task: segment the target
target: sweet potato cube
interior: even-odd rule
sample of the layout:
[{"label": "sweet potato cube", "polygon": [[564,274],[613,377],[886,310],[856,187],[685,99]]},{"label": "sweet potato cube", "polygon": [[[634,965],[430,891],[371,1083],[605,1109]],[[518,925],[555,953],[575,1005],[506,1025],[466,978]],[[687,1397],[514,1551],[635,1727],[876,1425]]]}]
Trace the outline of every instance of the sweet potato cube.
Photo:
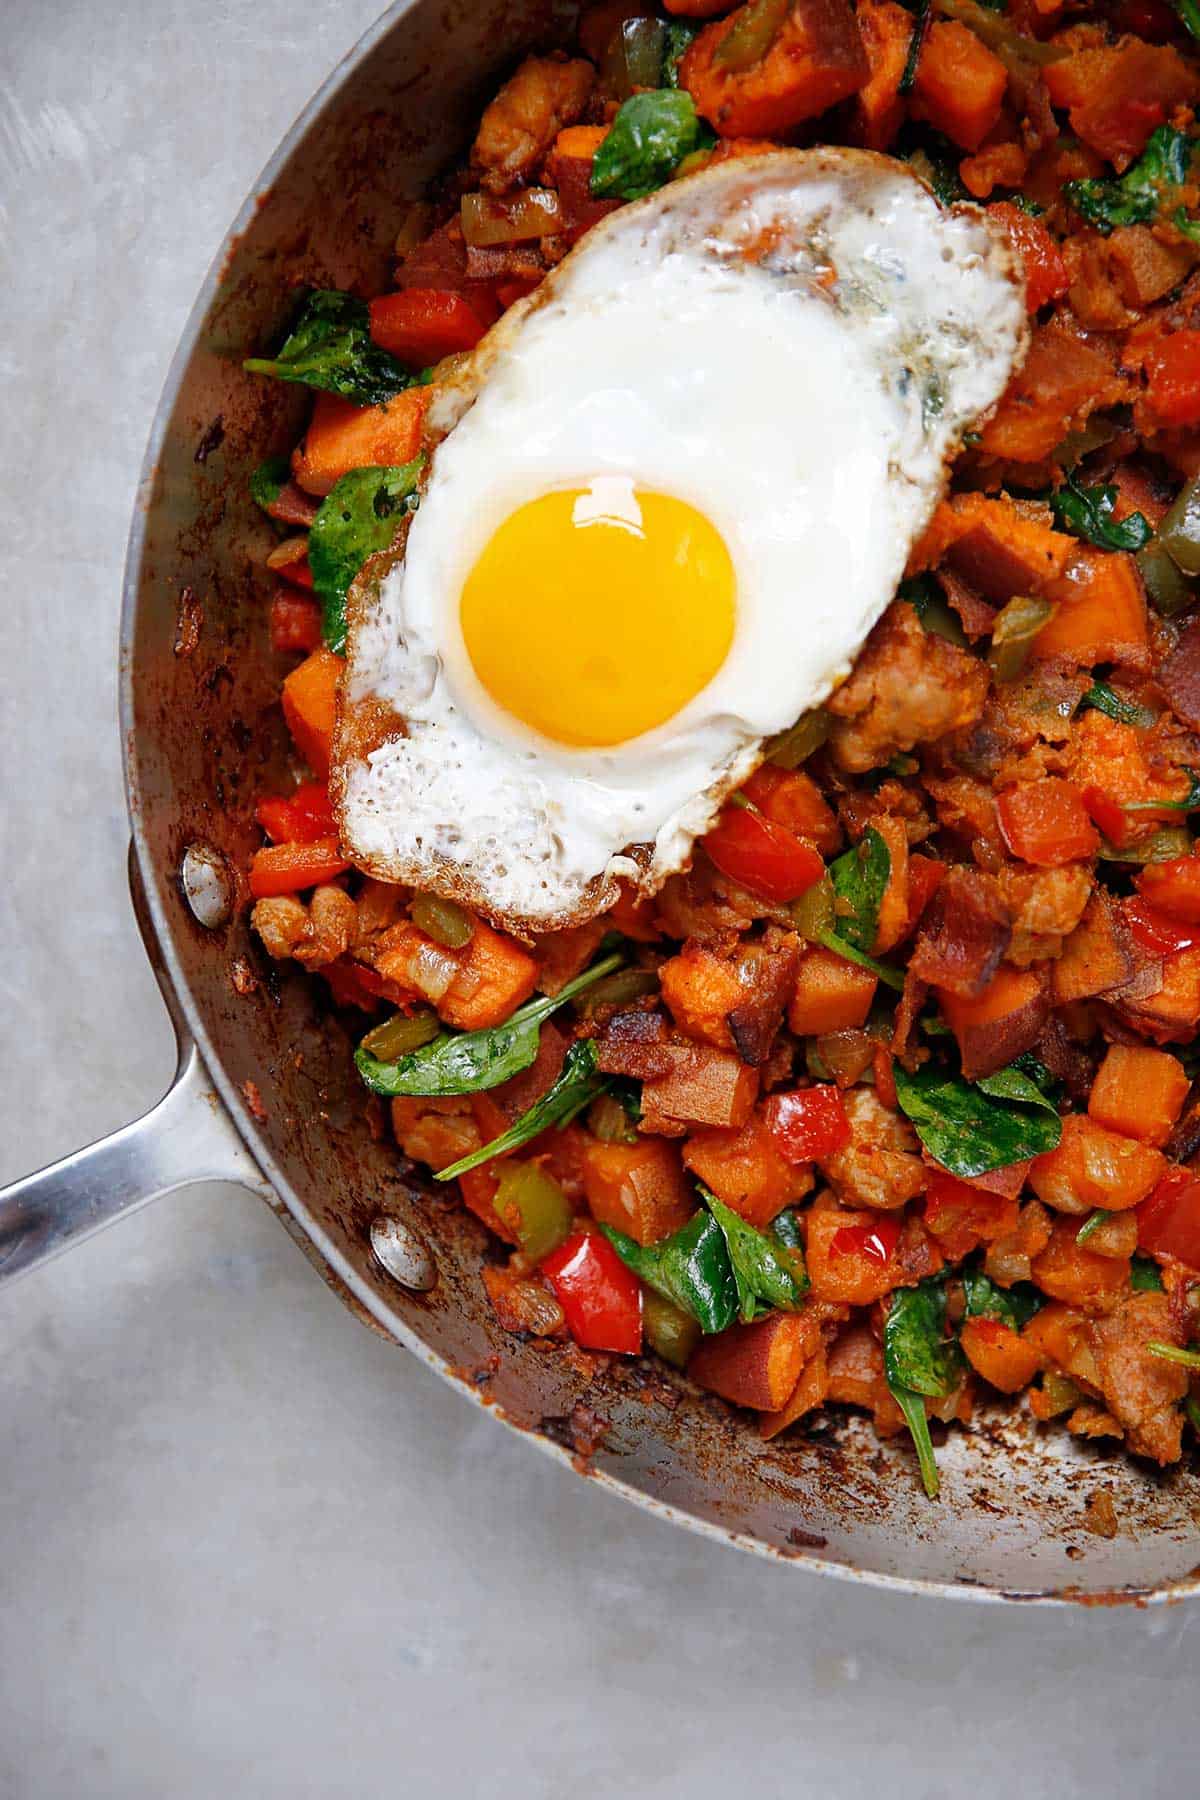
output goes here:
[{"label": "sweet potato cube", "polygon": [[905,104],[899,89],[907,58],[913,27],[913,15],[894,0],[860,0],[857,13],[858,24],[870,70],[869,78],[856,96],[854,110],[857,138],[868,148],[881,151],[889,149],[904,120]]},{"label": "sweet potato cube", "polygon": [[1133,558],[1126,553],[1081,548],[1061,579],[1049,589],[1049,597],[1055,601],[1055,611],[1032,643],[1031,656],[1038,661],[1058,661],[1074,667],[1089,668],[1106,661],[1141,671],[1149,667],[1149,633],[1146,597]]},{"label": "sweet potato cube", "polygon": [[961,1330],[962,1348],[973,1368],[990,1384],[1005,1393],[1017,1393],[1027,1386],[1041,1366],[1041,1359],[1036,1349],[1024,1342],[1023,1338],[1002,1321],[983,1317],[966,1319]]},{"label": "sweet potato cube", "polygon": [[737,1128],[747,1121],[757,1096],[759,1081],[758,1071],[742,1063],[738,1056],[703,1045],[688,1046],[664,1045],[664,1052],[673,1065],[668,1072],[644,1082],[642,1090],[643,1122],[651,1130],[659,1129],[659,1120],[669,1135],[673,1125],[699,1124]]},{"label": "sweet potato cube", "polygon": [[869,67],[859,30],[848,0],[794,0],[764,55],[740,69],[723,62],[718,52],[727,36],[742,25],[748,5],[703,29],[680,62],[680,83],[690,92],[698,110],[723,137],[776,137],[849,97],[868,81]]},{"label": "sweet potato cube", "polygon": [[690,1359],[687,1371],[693,1380],[737,1405],[772,1414],[782,1408],[794,1391],[809,1350],[811,1327],[803,1315],[777,1313],[749,1324],[737,1324],[701,1342]]},{"label": "sweet potato cube", "polygon": [[1049,1014],[1049,1001],[1043,976],[1035,970],[1018,970],[1003,965],[979,995],[967,998],[940,987],[936,993],[946,1020],[958,1041],[964,1074],[969,1081],[1003,1068],[1035,1043]]},{"label": "sweet potato cube", "polygon": [[898,1231],[893,1221],[881,1219],[879,1213],[835,1207],[815,1207],[807,1215],[806,1260],[813,1292],[821,1299],[849,1305],[868,1306],[908,1280],[896,1257]]},{"label": "sweet potato cube", "polygon": [[796,1035],[817,1035],[862,1027],[867,1019],[878,983],[874,975],[835,953],[818,946],[808,949],[801,962],[793,996],[788,1008],[788,1025]]},{"label": "sweet potato cube", "polygon": [[323,646],[314,651],[288,675],[283,684],[282,703],[285,719],[296,746],[317,776],[322,779],[328,778],[336,714],[338,685],[344,665],[342,659]]},{"label": "sweet potato cube", "polygon": [[913,116],[926,120],[966,151],[976,151],[999,118],[1008,80],[1004,65],[970,29],[956,20],[942,20],[929,26],[919,61],[912,97]]},{"label": "sweet potato cube", "polygon": [[1148,1047],[1111,1045],[1096,1076],[1088,1102],[1088,1114],[1095,1122],[1125,1136],[1161,1149],[1166,1143],[1183,1107],[1191,1083],[1178,1058],[1168,1052]]},{"label": "sweet potato cube", "polygon": [[1115,1212],[1138,1205],[1153,1190],[1166,1165],[1161,1152],[1149,1145],[1110,1130],[1086,1115],[1070,1115],[1062,1121],[1062,1138],[1057,1148],[1033,1159],[1028,1182],[1040,1199],[1060,1212],[1082,1216],[1097,1208]]},{"label": "sweet potato cube", "polygon": [[1119,1259],[1097,1255],[1076,1241],[1079,1227],[1077,1219],[1063,1218],[1055,1222],[1048,1245],[1032,1262],[1033,1279],[1048,1295],[1086,1312],[1103,1311],[1126,1285],[1129,1269],[1128,1263]]},{"label": "sweet potato cube", "polygon": [[829,1381],[828,1366],[823,1347],[819,1345],[805,1363],[798,1381],[790,1397],[779,1411],[765,1414],[759,1422],[760,1436],[768,1441],[778,1435],[804,1415],[822,1405],[827,1396]]},{"label": "sweet potato cube", "polygon": [[487,1029],[502,1022],[533,993],[539,968],[534,958],[513,941],[477,919],[471,942],[458,954],[459,968],[437,1008],[444,1021],[464,1030]]},{"label": "sweet potato cube", "polygon": [[359,407],[331,393],[318,392],[307,433],[291,459],[294,481],[309,494],[327,496],[343,475],[361,467],[400,466],[411,460],[421,448],[423,420],[432,390],[429,386],[413,386],[376,407]]},{"label": "sweet potato cube", "polygon": [[695,1197],[683,1171],[677,1144],[662,1138],[648,1137],[635,1144],[607,1143],[588,1138],[583,1149],[583,1185],[589,1208],[597,1221],[620,1230],[645,1246],[669,1236],[687,1222],[696,1209]]},{"label": "sweet potato cube", "polygon": [[1080,923],[1064,942],[1060,955],[1052,964],[1052,984],[1055,1003],[1060,1005],[1104,993],[1128,980],[1134,970],[1134,958],[1128,930],[1120,910],[1102,887],[1094,890]]},{"label": "sweet potato cube", "polygon": [[813,1187],[811,1164],[791,1164],[780,1154],[760,1108],[737,1130],[708,1129],[695,1132],[688,1137],[683,1153],[684,1164],[725,1204],[756,1227],[764,1228],[779,1212],[805,1196]]}]

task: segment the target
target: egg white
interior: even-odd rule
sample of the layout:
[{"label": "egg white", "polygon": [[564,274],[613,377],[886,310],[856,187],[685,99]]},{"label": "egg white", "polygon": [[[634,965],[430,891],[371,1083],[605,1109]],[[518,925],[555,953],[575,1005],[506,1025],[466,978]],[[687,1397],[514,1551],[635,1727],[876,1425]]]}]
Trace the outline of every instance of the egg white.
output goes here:
[{"label": "egg white", "polygon": [[[464,899],[511,928],[536,932],[581,919],[609,904],[619,874],[650,892],[685,861],[726,795],[758,762],[763,740],[829,696],[895,591],[910,548],[935,506],[960,438],[998,399],[1027,340],[1023,288],[1007,247],[977,209],[944,210],[905,167],[869,153],[833,150],[730,161],[667,188],[597,226],[528,300],[512,308],[430,410],[440,441],[401,564],[353,610],[343,726],[366,704],[393,710],[405,723],[363,755],[352,727],[341,730],[334,787],[343,835],[356,862],[376,874]],[[597,476],[680,497],[704,513],[726,539],[737,578],[737,623],[730,655],[704,690],[662,726],[615,748],[572,748],[546,741],[497,707],[476,679],[458,622],[462,583],[490,537],[512,510],[551,489],[587,487]]]}]

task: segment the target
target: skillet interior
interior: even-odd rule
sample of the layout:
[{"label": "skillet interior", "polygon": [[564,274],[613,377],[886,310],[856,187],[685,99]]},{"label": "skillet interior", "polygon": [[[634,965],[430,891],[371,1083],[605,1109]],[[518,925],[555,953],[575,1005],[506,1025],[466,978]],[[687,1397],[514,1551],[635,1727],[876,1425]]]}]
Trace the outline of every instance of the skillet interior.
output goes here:
[{"label": "skillet interior", "polygon": [[[1038,1436],[1029,1420],[985,1413],[938,1451],[944,1491],[936,1506],[923,1500],[910,1453],[854,1419],[767,1447],[722,1403],[661,1368],[518,1344],[497,1329],[478,1276],[489,1234],[443,1195],[431,1196],[398,1173],[394,1149],[374,1141],[342,1024],[321,1012],[322,987],[269,962],[250,935],[245,887],[231,924],[206,933],[184,905],[176,873],[185,847],[202,841],[241,870],[260,838],[252,817],[255,796],[282,774],[287,752],[277,693],[287,663],[270,652],[266,626],[271,580],[260,563],[271,536],[246,499],[248,474],[267,453],[291,447],[305,408],[302,391],[243,375],[239,357],[269,339],[289,312],[295,283],[384,288],[403,207],[467,140],[481,105],[523,49],[563,39],[574,9],[546,0],[420,0],[392,8],[300,122],[243,215],[198,303],[163,398],[131,540],[123,640],[123,725],[138,852],[162,951],[217,1084],[281,1197],[285,1221],[362,1317],[406,1343],[546,1445],[582,1457],[598,1434],[605,1441],[584,1466],[692,1523],[772,1554],[849,1575],[969,1591],[1104,1598],[1179,1588],[1199,1562],[1200,1478],[1187,1463],[1161,1476],[1055,1431]],[[412,1224],[435,1258],[439,1279],[428,1294],[407,1293],[384,1273],[370,1252],[369,1227],[382,1214]],[[1112,1541],[1088,1534],[1084,1507],[1099,1488],[1112,1493],[1120,1528]],[[191,653],[177,651],[181,608],[201,629]],[[264,1118],[252,1114],[245,1095],[257,1089]]]}]

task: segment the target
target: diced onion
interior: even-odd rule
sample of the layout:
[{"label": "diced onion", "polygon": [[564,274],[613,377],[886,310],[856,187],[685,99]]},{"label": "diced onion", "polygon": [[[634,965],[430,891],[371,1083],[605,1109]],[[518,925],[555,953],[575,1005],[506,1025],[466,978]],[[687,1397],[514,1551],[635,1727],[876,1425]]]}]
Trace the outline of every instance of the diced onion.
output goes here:
[{"label": "diced onion", "polygon": [[557,194],[549,189],[528,188],[506,199],[500,199],[481,193],[464,195],[461,205],[461,220],[464,239],[468,246],[480,248],[533,240],[561,232],[564,227]]},{"label": "diced onion", "polygon": [[430,941],[415,946],[406,959],[406,974],[408,983],[434,1004],[441,1000],[460,971],[456,957]]}]

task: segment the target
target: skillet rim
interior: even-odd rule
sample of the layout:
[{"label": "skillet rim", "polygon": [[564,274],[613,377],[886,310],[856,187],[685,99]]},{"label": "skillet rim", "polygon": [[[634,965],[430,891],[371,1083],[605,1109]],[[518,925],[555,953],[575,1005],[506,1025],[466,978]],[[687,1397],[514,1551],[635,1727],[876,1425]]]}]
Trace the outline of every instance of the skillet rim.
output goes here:
[{"label": "skillet rim", "polygon": [[228,1116],[284,1206],[321,1259],[382,1330],[475,1405],[573,1474],[584,1473],[620,1498],[660,1520],[779,1565],[892,1592],[933,1599],[1021,1604],[1030,1607],[1171,1604],[1200,1596],[1200,1572],[1164,1586],[1083,1591],[1066,1588],[1020,1590],[968,1580],[943,1581],[864,1568],[805,1552],[790,1552],[744,1532],[729,1530],[646,1492],[605,1469],[579,1467],[578,1459],[543,1433],[516,1423],[430,1348],[413,1328],[390,1310],[382,1297],[332,1242],[281,1169],[240,1092],[216,1054],[204,1015],[185,978],[159,887],[160,871],[152,856],[143,817],[134,697],[137,668],[134,652],[147,533],[156,478],[172,415],[233,252],[266,203],[279,175],[300,150],[327,106],[420,0],[394,0],[327,75],[276,146],[218,246],[179,336],[153,417],[135,491],[123,573],[119,632],[118,709],[126,806],[144,896],[164,974]]}]

